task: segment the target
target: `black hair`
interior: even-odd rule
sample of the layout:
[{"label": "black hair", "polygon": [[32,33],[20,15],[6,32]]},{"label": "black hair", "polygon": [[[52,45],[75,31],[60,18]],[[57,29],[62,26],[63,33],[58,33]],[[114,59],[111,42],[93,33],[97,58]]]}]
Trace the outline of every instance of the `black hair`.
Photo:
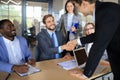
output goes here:
[{"label": "black hair", "polygon": [[2,19],[4,20],[0,20],[0,29],[3,29],[5,21],[6,22],[12,22],[8,19]]}]

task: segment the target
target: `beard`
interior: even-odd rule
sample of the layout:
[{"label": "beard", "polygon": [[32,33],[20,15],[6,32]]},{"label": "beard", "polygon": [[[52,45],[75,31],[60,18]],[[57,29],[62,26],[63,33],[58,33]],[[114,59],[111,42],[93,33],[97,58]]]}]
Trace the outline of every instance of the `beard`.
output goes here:
[{"label": "beard", "polygon": [[15,37],[16,35],[16,30],[12,30],[14,31],[8,32],[7,31],[6,36],[11,37]]},{"label": "beard", "polygon": [[47,28],[49,29],[47,30],[54,31],[55,27],[54,29],[51,28]]},{"label": "beard", "polygon": [[49,26],[54,26],[54,28],[48,27],[47,28],[48,30],[53,31],[55,30],[55,24]]}]

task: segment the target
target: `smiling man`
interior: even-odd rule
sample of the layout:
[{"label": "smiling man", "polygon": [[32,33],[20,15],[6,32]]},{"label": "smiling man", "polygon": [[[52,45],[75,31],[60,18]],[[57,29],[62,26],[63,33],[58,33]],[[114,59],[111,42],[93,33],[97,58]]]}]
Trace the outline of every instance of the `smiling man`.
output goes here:
[{"label": "smiling man", "polygon": [[45,25],[46,29],[42,29],[40,33],[37,35],[38,45],[39,54],[37,55],[39,55],[38,58],[39,61],[43,60],[47,60],[52,59],[59,58],[65,55],[66,55],[65,57],[68,56],[70,57],[69,52],[67,55],[66,54],[66,51],[65,50],[70,48],[65,44],[65,40],[61,32],[54,30],[56,29],[55,20],[54,22],[54,17],[50,14],[47,15],[46,14],[43,18],[43,22]]},{"label": "smiling man", "polygon": [[25,64],[26,62],[30,64],[35,64],[35,60],[32,57],[29,49],[27,45],[26,41],[23,37],[17,36],[16,35],[16,30],[13,24],[10,20],[6,19],[2,20],[0,22],[0,34],[1,32],[0,41],[0,64],[1,68],[0,66],[0,71],[3,71],[11,73],[11,72],[16,71],[14,72],[24,73],[28,71],[29,67],[26,65]]}]

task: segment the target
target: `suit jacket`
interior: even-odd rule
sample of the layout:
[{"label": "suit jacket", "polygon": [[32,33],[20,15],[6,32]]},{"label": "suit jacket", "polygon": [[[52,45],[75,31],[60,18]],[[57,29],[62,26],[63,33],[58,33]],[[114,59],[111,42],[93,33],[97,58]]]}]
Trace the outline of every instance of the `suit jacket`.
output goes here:
[{"label": "suit jacket", "polygon": [[[62,32],[63,35],[66,39],[67,37],[67,18],[68,14],[63,14],[60,19],[59,24],[57,26],[57,30]],[[79,26],[75,35],[76,39],[79,35],[80,37],[82,35],[81,31],[82,33],[82,23],[81,16],[79,15],[73,15],[72,23],[78,22],[79,24]]]},{"label": "suit jacket", "polygon": [[[53,43],[52,39],[46,29],[42,29],[40,33],[37,35],[38,45],[39,54],[37,60],[39,61],[43,60],[54,59],[55,58],[55,54],[58,53],[59,53],[58,48],[59,47],[54,47],[54,43]],[[63,39],[64,39],[61,33],[62,32],[55,31],[57,37],[58,43],[59,46],[63,45],[65,43]]]},{"label": "suit jacket", "polygon": [[119,58],[120,52],[120,6],[118,4],[107,2],[102,2],[96,1],[95,20],[95,33],[90,35],[89,36],[80,38],[80,39],[82,43],[83,44],[91,42],[93,42],[93,44],[90,50],[89,57],[86,64],[84,71],[84,74],[89,77],[92,75],[96,68],[106,48],[107,50],[107,51],[111,67],[114,74],[114,79],[116,80],[120,80],[120,76],[119,78],[120,72],[120,62]]},{"label": "suit jacket", "polygon": [[[8,73],[12,72],[11,67],[12,69],[13,64],[9,64],[9,61],[8,52],[3,39],[1,35],[0,38],[0,67],[1,65],[0,70],[1,71],[10,72]],[[24,54],[23,59],[25,61],[27,61],[29,57],[30,58],[31,57],[31,53],[28,47],[26,40],[22,37],[16,36],[19,40],[20,44],[20,46],[23,56]]]}]

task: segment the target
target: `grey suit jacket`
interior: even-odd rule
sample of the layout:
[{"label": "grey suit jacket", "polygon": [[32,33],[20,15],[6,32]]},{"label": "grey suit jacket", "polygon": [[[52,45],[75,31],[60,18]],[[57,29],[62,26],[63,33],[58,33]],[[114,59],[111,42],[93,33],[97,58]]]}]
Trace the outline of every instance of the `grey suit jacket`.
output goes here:
[{"label": "grey suit jacket", "polygon": [[[63,36],[66,37],[67,35],[67,19],[68,13],[67,15],[66,13],[62,15],[57,26],[57,30],[62,32]],[[82,23],[81,16],[79,15],[74,15],[73,18],[72,23],[78,22],[79,24],[79,28],[78,28],[76,33],[75,36],[77,39],[77,36],[81,36],[82,28]]]},{"label": "grey suit jacket", "polygon": [[[39,54],[37,60],[39,61],[43,60],[54,59],[55,58],[55,54],[58,53],[59,53],[58,48],[59,47],[54,47],[54,43],[53,43],[51,38],[46,29],[42,29],[40,33],[37,35],[38,45]],[[55,31],[58,41],[58,45],[60,46],[64,44],[64,39],[61,32]]]}]

